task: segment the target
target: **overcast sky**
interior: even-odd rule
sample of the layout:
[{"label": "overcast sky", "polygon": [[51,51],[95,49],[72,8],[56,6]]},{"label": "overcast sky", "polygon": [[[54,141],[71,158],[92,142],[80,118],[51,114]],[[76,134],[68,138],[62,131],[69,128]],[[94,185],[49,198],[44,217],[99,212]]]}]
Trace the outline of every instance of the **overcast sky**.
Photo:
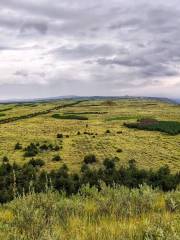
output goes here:
[{"label": "overcast sky", "polygon": [[89,1],[83,0],[0,0],[0,99],[45,97],[67,95],[138,95],[180,97],[180,7],[179,0],[158,0],[154,1],[140,0],[93,0]]}]

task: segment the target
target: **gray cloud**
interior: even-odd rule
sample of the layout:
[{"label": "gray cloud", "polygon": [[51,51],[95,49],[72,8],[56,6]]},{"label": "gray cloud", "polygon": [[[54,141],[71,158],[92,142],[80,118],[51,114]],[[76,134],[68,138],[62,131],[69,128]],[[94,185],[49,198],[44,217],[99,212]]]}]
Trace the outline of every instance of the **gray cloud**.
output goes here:
[{"label": "gray cloud", "polygon": [[26,22],[28,23],[24,23],[21,28],[21,30],[20,28],[21,33],[28,33],[29,30],[34,30],[41,34],[46,34],[46,33],[48,29],[48,24],[44,22]]},{"label": "gray cloud", "polygon": [[[29,97],[51,95],[77,94],[94,95],[142,94],[146,93],[150,95],[158,94],[170,96],[175,94],[179,96],[180,88],[180,73],[179,69],[180,61],[180,18],[180,9],[178,0],[173,0],[150,2],[143,0],[132,1],[116,0],[107,1],[103,0],[96,1],[72,0],[53,1],[47,0],[32,1],[22,0],[0,0],[0,56],[3,60],[0,67],[0,93],[1,97],[11,96],[14,88],[13,96],[23,96],[22,89]],[[42,86],[42,93],[39,87]],[[33,92],[33,88],[38,90]]]},{"label": "gray cloud", "polygon": [[112,46],[113,45],[105,44],[80,44],[74,47],[70,46],[63,46],[53,50],[52,53],[56,55],[58,57],[62,57],[65,59],[73,60],[84,59],[89,58],[87,59],[94,58],[100,56],[110,56],[118,52],[119,51]]}]

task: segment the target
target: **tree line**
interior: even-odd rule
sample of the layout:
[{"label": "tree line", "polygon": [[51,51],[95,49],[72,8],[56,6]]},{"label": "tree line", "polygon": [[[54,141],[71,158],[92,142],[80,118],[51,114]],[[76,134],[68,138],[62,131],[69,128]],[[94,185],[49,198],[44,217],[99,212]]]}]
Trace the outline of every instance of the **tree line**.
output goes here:
[{"label": "tree line", "polygon": [[38,193],[45,191],[50,188],[58,191],[62,191],[69,195],[76,194],[83,185],[89,184],[91,187],[96,186],[100,190],[102,181],[109,186],[114,186],[114,184],[126,186],[130,188],[138,188],[141,184],[146,184],[154,188],[158,188],[164,191],[170,191],[176,189],[180,182],[180,173],[171,173],[168,166],[163,166],[156,170],[138,169],[134,160],[130,160],[127,167],[117,167],[114,159],[105,159],[102,166],[98,169],[95,169],[90,165],[95,162],[96,158],[91,155],[88,160],[87,156],[85,157],[79,173],[71,173],[65,164],[61,166],[58,170],[53,170],[48,172],[40,168],[44,165],[41,161],[33,159],[22,166],[15,164],[17,163],[11,164],[7,161],[4,161],[0,166],[0,203],[4,203],[10,201],[16,197],[33,191]]}]

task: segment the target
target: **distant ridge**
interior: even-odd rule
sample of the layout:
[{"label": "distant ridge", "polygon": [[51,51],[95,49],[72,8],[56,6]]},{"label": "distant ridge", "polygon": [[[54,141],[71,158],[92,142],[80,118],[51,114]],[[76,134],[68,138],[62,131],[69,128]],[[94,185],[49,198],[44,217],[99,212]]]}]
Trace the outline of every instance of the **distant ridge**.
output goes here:
[{"label": "distant ridge", "polygon": [[14,99],[0,100],[0,103],[6,104],[15,103],[20,103],[18,104],[24,103],[41,102],[46,102],[58,100],[69,99],[91,99],[89,100],[96,99],[117,99],[129,99],[146,100],[155,100],[164,102],[169,103],[176,104],[180,104],[180,99],[174,99],[158,97],[154,97],[138,96],[101,96],[80,96],[72,95],[68,95],[66,96],[61,96],[42,98],[24,99]]}]

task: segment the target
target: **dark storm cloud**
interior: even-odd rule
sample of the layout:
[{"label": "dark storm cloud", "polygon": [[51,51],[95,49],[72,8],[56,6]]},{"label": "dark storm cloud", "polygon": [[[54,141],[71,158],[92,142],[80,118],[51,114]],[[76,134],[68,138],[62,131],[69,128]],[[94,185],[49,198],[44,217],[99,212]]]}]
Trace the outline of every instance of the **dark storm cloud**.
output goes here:
[{"label": "dark storm cloud", "polygon": [[[160,94],[168,86],[179,86],[180,46],[180,9],[178,0],[160,0],[149,2],[142,0],[113,0],[109,1],[103,0],[96,1],[72,0],[38,0],[0,0],[0,56],[3,60],[0,69],[0,94],[2,85],[4,90],[8,84],[7,92],[12,92],[13,87],[8,87],[14,85],[14,91],[20,94],[16,87],[22,84],[29,86],[30,91],[26,93],[30,95],[33,94],[33,87],[43,85],[43,94],[49,95],[54,94],[58,95],[71,94],[105,94],[110,95],[123,93],[130,94],[131,92],[139,94],[139,89],[144,88],[150,89],[156,87]],[[178,90],[169,88],[169,95],[173,91],[178,93]],[[26,86],[22,87],[26,91]]]}]

